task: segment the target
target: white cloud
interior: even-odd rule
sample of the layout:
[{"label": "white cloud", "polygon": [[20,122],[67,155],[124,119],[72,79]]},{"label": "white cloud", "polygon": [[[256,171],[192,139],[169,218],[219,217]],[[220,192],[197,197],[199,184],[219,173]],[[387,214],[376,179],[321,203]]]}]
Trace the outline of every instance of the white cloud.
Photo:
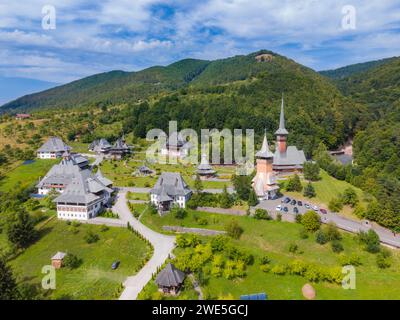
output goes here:
[{"label": "white cloud", "polygon": [[[40,78],[40,70],[45,70],[43,80],[56,77],[67,80],[96,72],[118,68],[134,69],[157,64],[165,64],[188,56],[204,59],[222,58],[231,55],[242,54],[264,48],[287,54],[292,58],[311,67],[319,68],[333,66],[339,63],[352,63],[367,57],[372,59],[398,54],[400,47],[399,35],[390,30],[400,26],[400,12],[398,0],[371,0],[367,2],[360,0],[327,0],[323,1],[313,0],[259,0],[212,0],[197,2],[158,0],[105,0],[89,6],[86,0],[58,0],[55,4],[57,12],[57,29],[49,31],[41,30],[42,8],[48,0],[32,0],[28,1],[0,0],[0,45],[25,61],[37,56],[46,56],[40,66],[6,61],[10,67],[3,66],[0,72],[13,72],[17,75],[34,74]],[[350,4],[356,8],[357,18],[356,30],[346,31],[341,30],[342,6]],[[173,5],[177,10],[167,21],[154,16],[151,11],[151,5]],[[328,60],[318,52],[329,48],[341,55],[334,61]]]}]

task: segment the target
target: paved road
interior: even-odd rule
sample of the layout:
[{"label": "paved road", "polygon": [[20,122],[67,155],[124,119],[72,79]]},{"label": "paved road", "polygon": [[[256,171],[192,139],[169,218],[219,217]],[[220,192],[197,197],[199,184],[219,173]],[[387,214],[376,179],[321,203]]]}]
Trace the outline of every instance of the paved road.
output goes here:
[{"label": "paved road", "polygon": [[158,267],[161,266],[171,253],[175,246],[175,236],[167,236],[154,231],[145,226],[132,216],[127,204],[126,194],[126,190],[121,190],[117,196],[117,200],[112,209],[115,213],[117,213],[125,225],[129,222],[132,227],[150,241],[154,248],[154,252],[152,257],[142,269],[135,275],[127,278],[127,279],[124,283],[125,288],[119,299],[122,300],[135,300],[142,289],[152,278],[152,274],[156,272]]},{"label": "paved road", "polygon": [[[326,214],[319,213],[322,222],[325,223],[334,222],[339,228],[353,233],[357,233],[361,230],[363,231],[367,231],[372,228],[379,236],[382,243],[396,247],[400,249],[400,235],[395,236],[391,231],[377,225],[377,224],[366,221],[357,221],[349,219],[332,212],[327,211],[329,212]],[[295,215],[293,211],[294,206],[289,204],[281,204],[281,198],[276,200],[268,200],[260,202],[255,208],[261,208],[267,210],[274,215],[276,214],[276,206],[280,205],[288,207],[289,211],[288,213],[282,212],[282,218],[287,221],[294,221],[294,217]],[[297,206],[300,214],[304,214],[304,213],[309,210],[305,208],[303,203],[303,206]]]}]

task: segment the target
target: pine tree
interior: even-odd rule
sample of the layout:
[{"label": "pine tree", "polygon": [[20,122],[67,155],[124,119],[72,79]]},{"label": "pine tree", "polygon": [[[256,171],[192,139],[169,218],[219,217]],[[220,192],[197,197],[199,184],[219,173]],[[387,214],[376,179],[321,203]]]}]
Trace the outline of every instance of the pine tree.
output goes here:
[{"label": "pine tree", "polygon": [[314,188],[311,182],[309,182],[306,186],[304,190],[304,193],[303,194],[305,197],[312,198],[316,196],[316,193]]},{"label": "pine tree", "polygon": [[248,202],[249,206],[256,206],[259,202],[256,194],[254,190],[252,188],[249,195],[249,197]]},{"label": "pine tree", "polygon": [[231,196],[227,191],[227,189],[226,184],[223,189],[223,192],[221,193],[219,198],[219,202],[222,208],[230,208],[232,205],[232,200]]},{"label": "pine tree", "polygon": [[34,228],[34,223],[31,217],[24,210],[20,210],[16,215],[13,220],[10,221],[7,228],[7,236],[9,241],[14,244],[19,248],[24,248],[28,246],[32,242],[36,236],[36,231]]},{"label": "pine tree", "polygon": [[6,265],[6,263],[3,258],[0,258],[0,300],[8,300],[15,299],[17,295],[17,286],[11,270],[9,266]]},{"label": "pine tree", "polygon": [[200,178],[200,175],[198,174],[196,174],[196,178],[194,184],[194,188],[196,193],[202,193],[203,189],[204,190],[202,182]]},{"label": "pine tree", "polygon": [[303,187],[302,186],[299,176],[296,173],[294,176],[289,179],[287,184],[286,189],[288,191],[292,191],[301,192]]}]

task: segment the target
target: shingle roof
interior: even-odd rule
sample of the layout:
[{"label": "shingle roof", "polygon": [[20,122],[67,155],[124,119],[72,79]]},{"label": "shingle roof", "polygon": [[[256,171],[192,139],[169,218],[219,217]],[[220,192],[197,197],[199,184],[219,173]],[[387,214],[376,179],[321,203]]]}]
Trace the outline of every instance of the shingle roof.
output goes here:
[{"label": "shingle roof", "polygon": [[201,159],[201,161],[198,167],[197,168],[197,172],[200,174],[214,174],[215,172],[209,163],[208,158],[207,160],[207,155],[204,153],[203,152]]},{"label": "shingle roof", "polygon": [[171,197],[179,196],[183,196],[188,194],[192,192],[191,190],[182,177],[179,173],[167,172],[163,172],[153,188],[150,193],[158,195],[161,195],[163,190],[164,190],[167,195]]},{"label": "shingle roof", "polygon": [[176,287],[182,284],[186,276],[186,274],[182,271],[176,268],[173,264],[169,263],[168,263],[164,269],[160,271],[155,281],[157,285],[167,287]]},{"label": "shingle roof", "polygon": [[89,150],[91,150],[95,152],[99,152],[103,150],[107,150],[111,148],[112,146],[106,139],[102,138],[101,139],[95,140],[89,145]]},{"label": "shingle roof", "polygon": [[60,164],[53,166],[42,180],[38,183],[37,187],[42,188],[40,187],[55,185],[62,185],[66,186],[64,192],[53,201],[58,202],[66,202],[83,203],[87,204],[100,198],[95,194],[104,191],[111,193],[113,190],[109,187],[113,183],[108,179],[106,178],[98,171],[95,175],[88,169],[81,170],[79,166],[70,159],[63,159]]},{"label": "shingle roof", "polygon": [[271,158],[274,156],[273,154],[270,150],[267,139],[266,133],[265,132],[263,143],[261,149],[256,153],[256,157],[259,158]]},{"label": "shingle roof", "polygon": [[119,138],[114,144],[111,149],[112,150],[129,150],[129,147],[128,146],[122,138]]},{"label": "shingle roof", "polygon": [[58,252],[50,259],[53,260],[60,260],[64,259],[64,258],[67,254],[63,252]]},{"label": "shingle roof", "polygon": [[38,152],[62,152],[71,150],[71,147],[70,147],[63,142],[59,137],[50,137],[38,150]]},{"label": "shingle roof", "polygon": [[298,165],[302,166],[306,160],[304,153],[304,151],[300,150],[298,150],[296,146],[288,146],[286,152],[281,153],[279,150],[276,150],[274,156],[273,165],[281,165],[285,166],[290,165]]}]

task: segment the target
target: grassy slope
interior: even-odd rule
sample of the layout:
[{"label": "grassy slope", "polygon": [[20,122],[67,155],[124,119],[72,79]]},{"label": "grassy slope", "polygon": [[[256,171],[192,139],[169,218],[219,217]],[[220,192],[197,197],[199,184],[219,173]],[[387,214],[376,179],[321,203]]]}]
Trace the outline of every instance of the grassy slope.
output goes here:
[{"label": "grassy slope", "polygon": [[[127,162],[121,161],[103,161],[100,168],[103,174],[110,178],[114,183],[114,185],[121,186],[150,187],[153,187],[157,180],[157,176],[144,176],[146,177],[132,175],[144,162],[144,158],[144,154],[135,154],[134,159]],[[192,178],[195,174],[195,166],[179,164],[175,165],[167,165],[157,164],[155,165],[147,165],[153,170],[160,169],[160,172],[179,172],[190,187],[194,187],[194,179]],[[225,182],[213,181],[203,181],[203,188],[222,188],[226,185],[229,186],[231,185],[230,181]],[[143,161],[137,161],[135,160],[143,160]]]},{"label": "grassy slope", "polygon": [[[42,238],[11,262],[12,267],[21,282],[23,280],[39,284],[42,278],[41,269],[44,265],[50,264],[50,259],[57,251],[70,252],[83,259],[82,265],[76,270],[61,269],[56,272],[57,289],[50,293],[51,298],[67,296],[74,299],[112,299],[117,288],[126,277],[135,273],[149,250],[147,246],[132,233],[125,229],[119,228],[112,228],[104,232],[100,232],[100,226],[88,225],[82,225],[78,227],[79,232],[74,235],[69,226],[64,222],[53,220],[42,229]],[[100,240],[93,244],[88,244],[83,240],[87,230],[91,230],[100,236]],[[121,260],[120,266],[116,271],[111,270],[111,263],[116,260]]]},{"label": "grassy slope", "polygon": [[20,184],[21,187],[25,188],[36,182],[39,178],[44,176],[51,167],[55,164],[59,162],[59,160],[49,160],[35,159],[35,162],[30,164],[24,165],[22,163],[17,167],[11,171],[7,173],[4,179],[0,183],[0,191],[5,192],[10,191],[14,189],[16,185]]},{"label": "grassy slope", "polygon": [[[329,244],[321,246],[315,242],[313,234],[309,239],[301,240],[299,236],[300,225],[291,223],[272,221],[259,221],[249,217],[236,217],[240,225],[245,229],[241,239],[233,242],[237,245],[254,254],[256,262],[247,269],[247,276],[243,279],[232,281],[221,278],[211,278],[208,284],[203,289],[209,292],[211,296],[216,297],[220,295],[231,293],[236,298],[243,294],[266,292],[270,299],[302,299],[301,287],[308,281],[301,277],[288,275],[280,276],[260,271],[258,260],[262,255],[268,255],[274,263],[283,263],[296,259],[327,266],[339,266],[339,255],[332,252]],[[398,251],[393,251],[393,263],[391,268],[383,271],[377,268],[374,255],[364,252],[351,234],[342,232],[343,238],[344,253],[348,255],[354,252],[361,257],[362,265],[356,268],[357,290],[343,290],[340,286],[323,282],[313,284],[317,291],[317,299],[400,299],[400,274],[397,270],[400,264],[400,257]],[[194,221],[191,211],[188,217],[183,220],[177,220],[171,214],[161,218],[157,215],[150,216],[147,212],[142,218],[141,222],[160,232],[162,225],[180,225],[221,230],[232,217],[216,214],[202,213],[198,216],[207,218],[209,224],[205,226],[198,225]],[[288,246],[290,242],[295,242],[303,252],[303,254],[292,254],[288,252]]]},{"label": "grassy slope", "polygon": [[[323,170],[322,169],[320,175],[322,179],[313,183],[316,193],[316,197],[311,199],[303,197],[302,193],[296,192],[286,192],[285,190],[285,195],[307,202],[311,202],[318,205],[326,208],[328,205],[331,199],[339,196],[345,189],[350,187],[355,190],[360,200],[364,198],[362,190],[353,186],[345,181],[341,181],[336,179]],[[352,214],[352,209],[346,206],[340,213],[346,216],[350,217],[354,219],[359,219]],[[302,180],[303,187],[309,182]]]}]

